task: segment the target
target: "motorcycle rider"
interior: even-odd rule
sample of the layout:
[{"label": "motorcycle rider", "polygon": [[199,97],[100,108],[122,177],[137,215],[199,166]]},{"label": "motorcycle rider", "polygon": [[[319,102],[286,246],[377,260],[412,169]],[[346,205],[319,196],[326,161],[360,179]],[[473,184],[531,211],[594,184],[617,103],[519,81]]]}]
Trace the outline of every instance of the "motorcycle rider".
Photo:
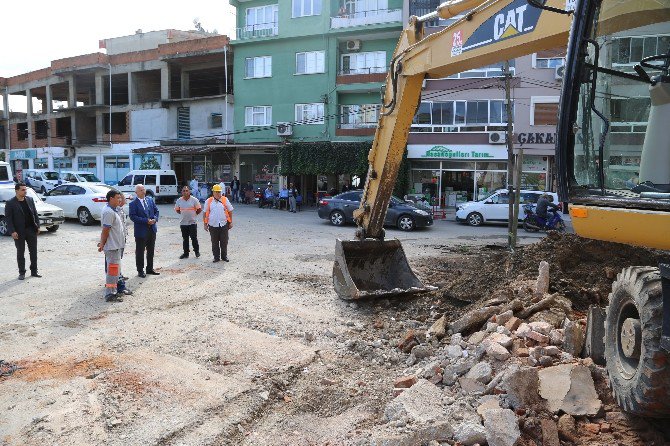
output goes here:
[{"label": "motorcycle rider", "polygon": [[536,206],[536,213],[537,217],[541,218],[546,228],[549,221],[548,214],[548,210],[550,207],[553,212],[558,212],[559,206],[553,203],[553,196],[549,194],[543,194],[538,200]]}]

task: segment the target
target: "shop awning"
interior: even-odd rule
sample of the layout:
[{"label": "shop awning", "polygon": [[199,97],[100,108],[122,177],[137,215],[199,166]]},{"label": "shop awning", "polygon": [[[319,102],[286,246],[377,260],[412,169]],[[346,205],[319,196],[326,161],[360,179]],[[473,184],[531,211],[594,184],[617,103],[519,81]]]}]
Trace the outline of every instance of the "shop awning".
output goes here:
[{"label": "shop awning", "polygon": [[279,145],[261,145],[255,144],[251,145],[247,144],[215,144],[211,145],[172,145],[156,146],[133,149],[132,153],[162,153],[176,155],[193,155],[219,152],[244,148],[248,149],[269,148],[277,148]]}]

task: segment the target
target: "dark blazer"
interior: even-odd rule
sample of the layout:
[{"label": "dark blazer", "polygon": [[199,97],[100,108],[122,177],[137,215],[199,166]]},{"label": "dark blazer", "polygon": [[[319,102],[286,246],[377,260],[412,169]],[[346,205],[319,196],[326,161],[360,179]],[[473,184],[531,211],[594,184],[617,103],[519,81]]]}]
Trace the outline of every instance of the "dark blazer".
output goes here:
[{"label": "dark blazer", "polygon": [[159,220],[159,211],[154,201],[151,197],[147,196],[145,198],[148,212],[145,211],[140,200],[137,198],[130,202],[129,207],[129,217],[134,223],[134,238],[146,238],[148,235],[148,231],[151,230],[155,233],[157,232],[157,224],[152,225],[148,225],[148,220],[151,219]]},{"label": "dark blazer", "polygon": [[26,217],[17,198],[15,197],[7,201],[5,208],[5,218],[7,222],[8,231],[9,235],[16,231],[20,237],[25,237],[26,219],[28,219],[30,224],[34,227],[36,231],[39,231],[39,218],[34,201],[31,197],[26,196],[25,199],[31,212]]}]

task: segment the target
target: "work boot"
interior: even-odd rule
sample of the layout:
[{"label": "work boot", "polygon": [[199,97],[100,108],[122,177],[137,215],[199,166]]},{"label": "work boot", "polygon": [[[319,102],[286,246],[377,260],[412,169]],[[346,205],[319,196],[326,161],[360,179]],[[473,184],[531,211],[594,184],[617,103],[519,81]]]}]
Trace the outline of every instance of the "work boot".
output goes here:
[{"label": "work boot", "polygon": [[189,257],[189,254],[187,253],[182,254],[179,258],[180,259],[185,259]]}]

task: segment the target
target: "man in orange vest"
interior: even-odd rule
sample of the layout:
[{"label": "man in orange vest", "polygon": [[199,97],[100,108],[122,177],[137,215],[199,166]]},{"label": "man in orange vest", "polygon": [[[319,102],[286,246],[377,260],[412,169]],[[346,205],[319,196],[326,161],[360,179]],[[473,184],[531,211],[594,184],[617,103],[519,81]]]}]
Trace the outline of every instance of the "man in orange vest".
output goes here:
[{"label": "man in orange vest", "polygon": [[205,231],[209,232],[212,244],[213,260],[214,264],[222,260],[229,262],[227,254],[228,232],[233,226],[232,217],[233,207],[224,195],[222,197],[222,188],[219,184],[215,184],[212,188],[212,197],[208,198],[205,204],[204,225]]}]

